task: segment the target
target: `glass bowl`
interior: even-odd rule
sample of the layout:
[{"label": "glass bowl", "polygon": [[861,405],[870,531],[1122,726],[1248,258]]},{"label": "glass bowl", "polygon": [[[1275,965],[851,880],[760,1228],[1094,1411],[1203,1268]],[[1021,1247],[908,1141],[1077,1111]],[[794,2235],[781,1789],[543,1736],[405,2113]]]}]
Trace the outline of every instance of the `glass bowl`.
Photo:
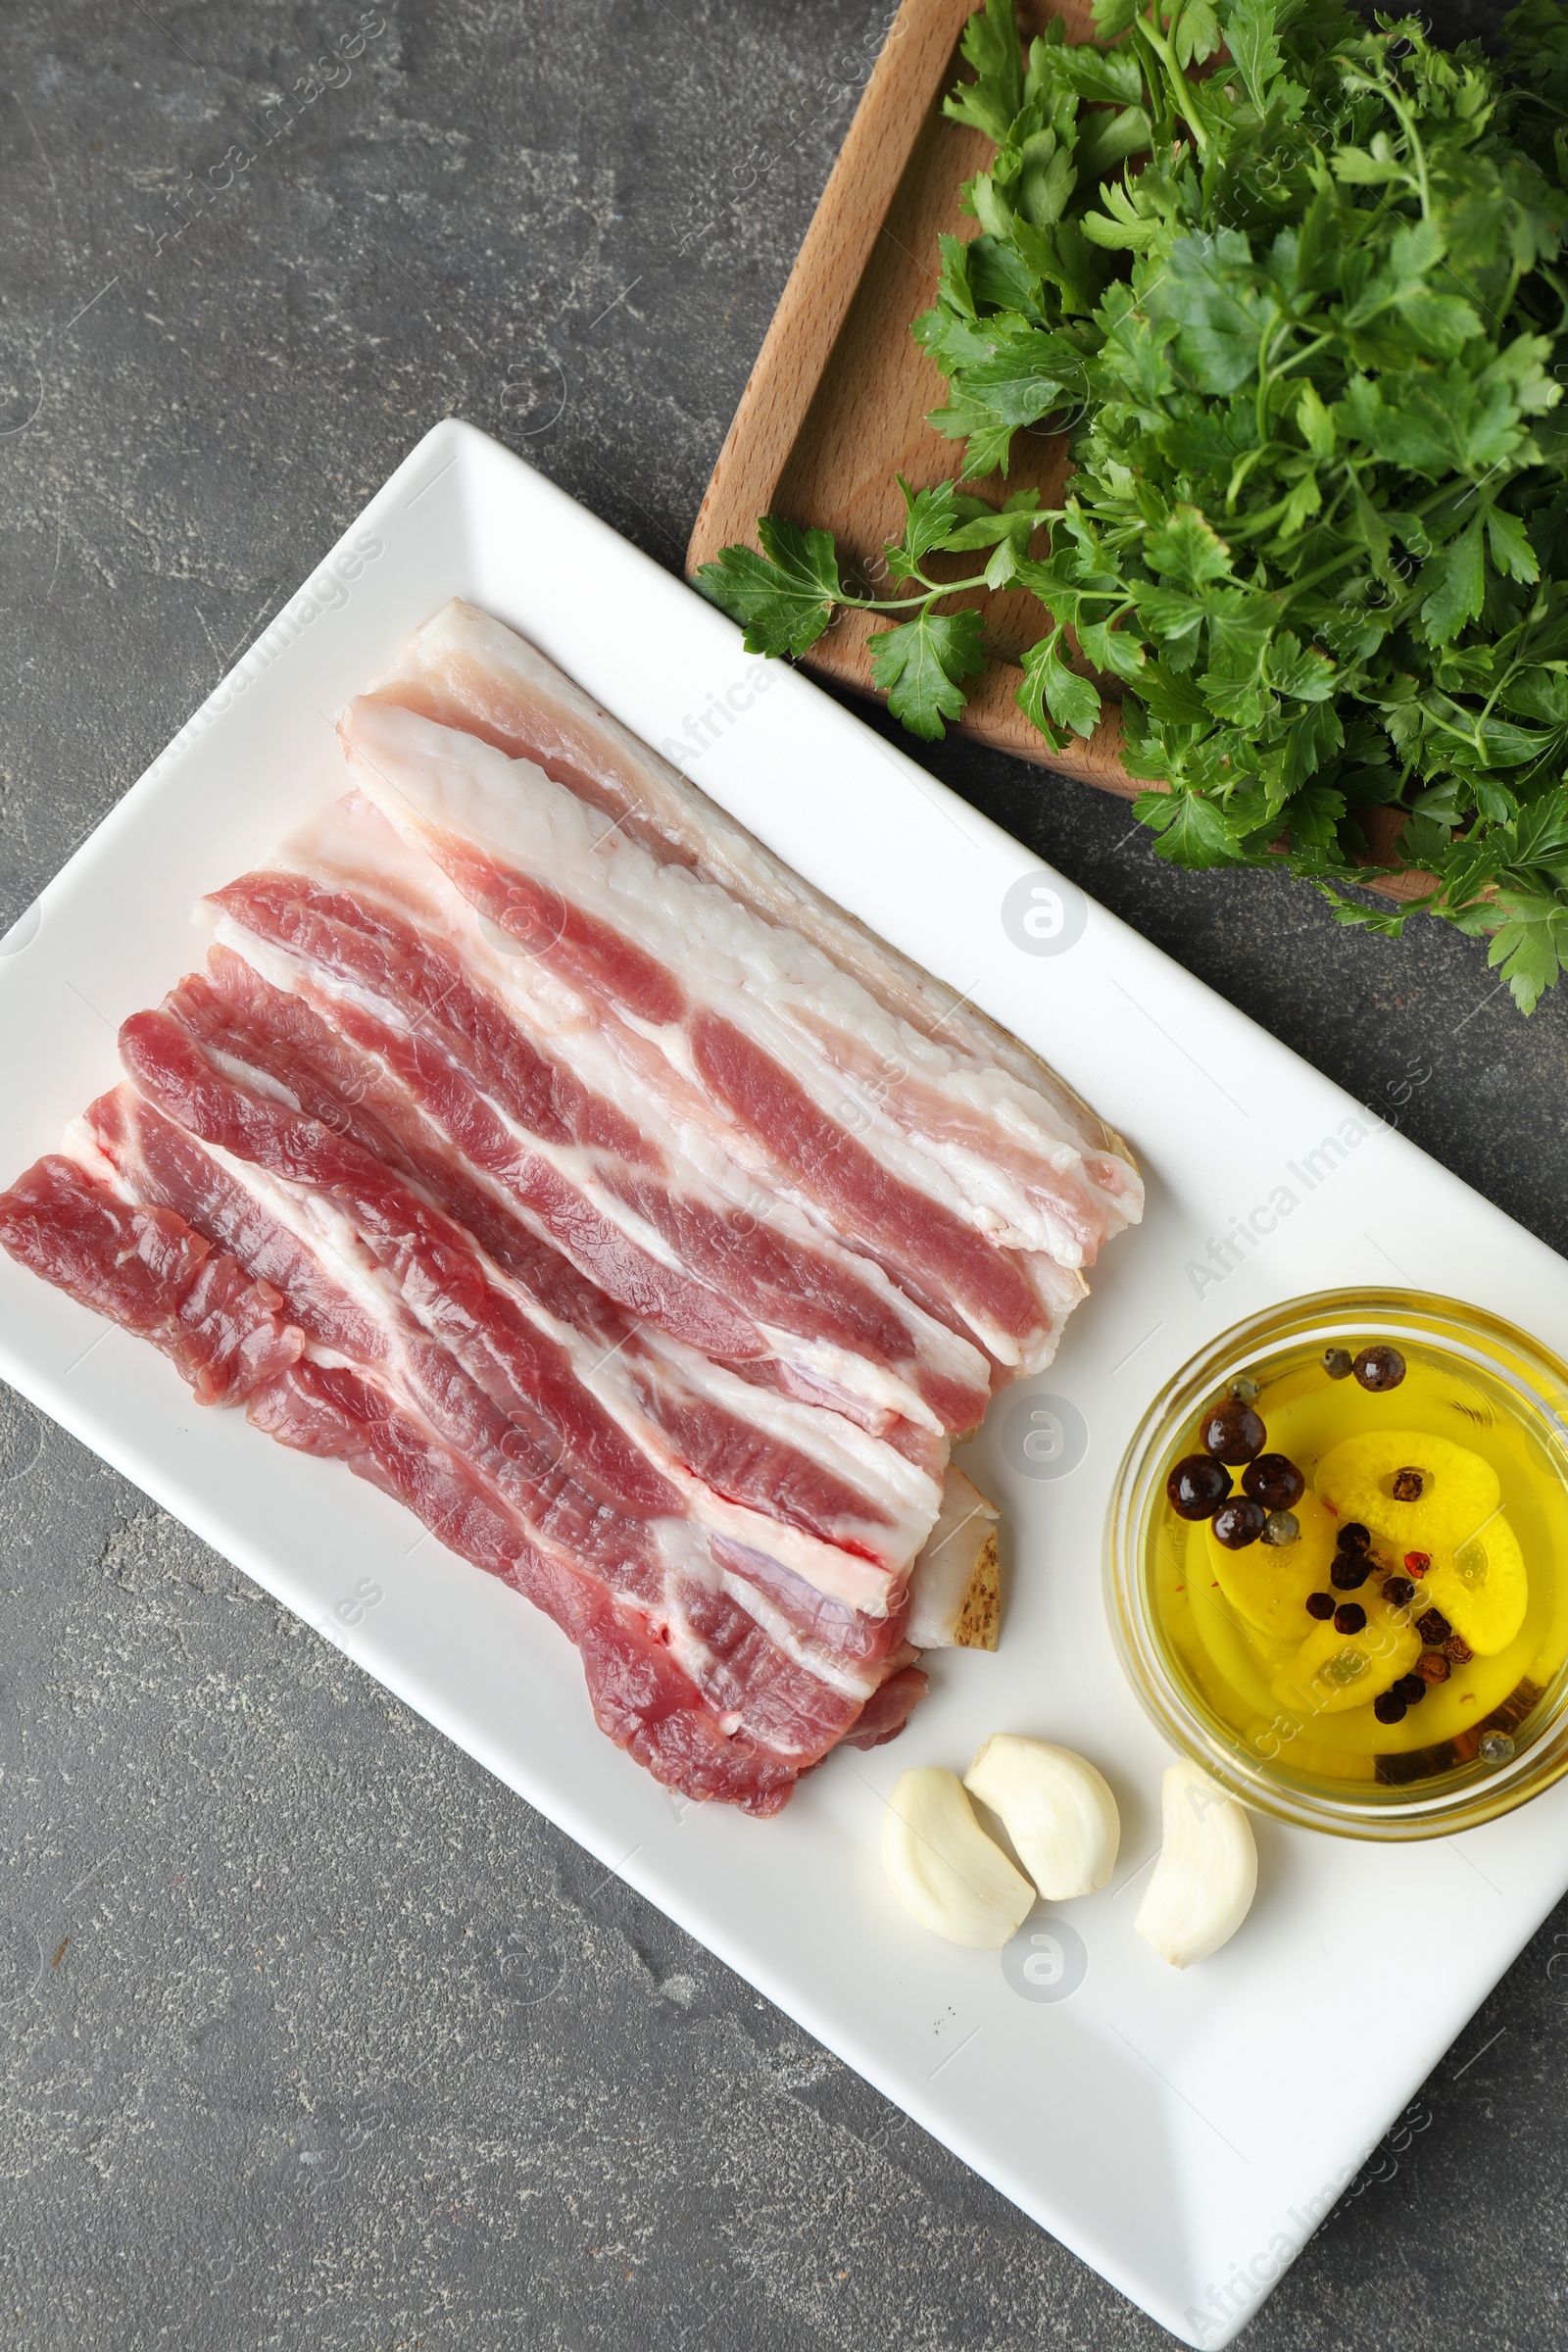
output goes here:
[{"label": "glass bowl", "polygon": [[[1473,1827],[1518,1806],[1568,1773],[1568,1367],[1532,1338],[1481,1308],[1417,1292],[1349,1290],[1318,1294],[1272,1308],[1228,1331],[1179,1371],[1150,1404],[1121,1463],[1106,1523],[1104,1575],[1107,1609],[1117,1652],[1141,1702],[1167,1739],[1250,1806],[1304,1827],[1358,1838],[1407,1840]],[[1390,1342],[1411,1360],[1452,1371],[1456,1386],[1510,1428],[1528,1471],[1518,1479],[1541,1525],[1562,1530],[1560,1544],[1541,1544],[1531,1569],[1533,1594],[1526,1632],[1541,1624],[1540,1645],[1515,1689],[1459,1736],[1366,1762],[1362,1779],[1340,1778],[1299,1761],[1310,1742],[1287,1705],[1274,1719],[1236,1702],[1236,1723],[1220,1712],[1159,1606],[1162,1544],[1167,1591],[1178,1591],[1177,1523],[1165,1503],[1165,1481],[1174,1461],[1195,1449],[1198,1412],[1243,1372],[1267,1382],[1315,1362],[1330,1344],[1358,1348]]]}]

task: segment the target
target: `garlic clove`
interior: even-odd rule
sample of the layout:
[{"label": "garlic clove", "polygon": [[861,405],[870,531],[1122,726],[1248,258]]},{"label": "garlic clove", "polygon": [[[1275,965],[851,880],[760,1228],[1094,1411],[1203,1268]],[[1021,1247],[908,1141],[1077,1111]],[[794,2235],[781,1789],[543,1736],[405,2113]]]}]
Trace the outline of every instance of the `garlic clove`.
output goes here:
[{"label": "garlic clove", "polygon": [[1243,1807],[1195,1763],[1184,1761],[1169,1766],[1162,1782],[1162,1847],[1134,1927],[1172,1966],[1183,1968],[1213,1953],[1230,1938],[1246,1918],[1256,1888],[1256,1849],[1250,1821]]},{"label": "garlic clove", "polygon": [[896,1893],[918,1920],[934,1934],[971,1948],[999,1949],[1007,1942],[1035,1903],[1035,1889],[980,1826],[957,1776],[943,1768],[916,1768],[905,1772],[893,1790],[883,1824],[882,1850],[885,1869]]},{"label": "garlic clove", "polygon": [[1106,1885],[1113,1871],[1121,1830],[1115,1797],[1095,1766],[1069,1749],[1020,1736],[998,1734],[984,1743],[963,1780],[966,1788],[999,1815],[1015,1849],[1045,1900],[1059,1901],[1083,1895]]}]

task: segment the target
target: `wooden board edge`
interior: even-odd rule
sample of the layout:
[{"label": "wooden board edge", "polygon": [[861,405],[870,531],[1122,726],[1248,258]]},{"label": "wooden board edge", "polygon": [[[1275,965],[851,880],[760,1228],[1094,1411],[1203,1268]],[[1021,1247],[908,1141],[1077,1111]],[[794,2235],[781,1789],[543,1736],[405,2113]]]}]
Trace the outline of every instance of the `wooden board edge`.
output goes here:
[{"label": "wooden board edge", "polygon": [[903,0],[869,78],[785,287],[704,496],[685,558],[688,578],[729,543],[752,539],[758,517],[766,512],[861,279],[909,153],[909,125],[920,123],[941,92],[962,26],[980,0]]}]

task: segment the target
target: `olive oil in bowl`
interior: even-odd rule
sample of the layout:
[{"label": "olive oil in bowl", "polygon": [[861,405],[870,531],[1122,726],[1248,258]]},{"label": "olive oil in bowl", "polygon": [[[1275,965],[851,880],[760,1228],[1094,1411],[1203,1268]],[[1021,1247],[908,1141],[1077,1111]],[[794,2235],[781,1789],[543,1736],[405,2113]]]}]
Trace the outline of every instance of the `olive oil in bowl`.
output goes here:
[{"label": "olive oil in bowl", "polygon": [[1568,1373],[1530,1340],[1476,1309],[1407,1294],[1358,1293],[1304,1300],[1231,1333],[1156,1399],[1127,1457],[1111,1512],[1108,1569],[1112,1624],[1141,1697],[1178,1742],[1250,1802],[1313,1825],[1373,1838],[1426,1836],[1490,1817],[1568,1771]]}]

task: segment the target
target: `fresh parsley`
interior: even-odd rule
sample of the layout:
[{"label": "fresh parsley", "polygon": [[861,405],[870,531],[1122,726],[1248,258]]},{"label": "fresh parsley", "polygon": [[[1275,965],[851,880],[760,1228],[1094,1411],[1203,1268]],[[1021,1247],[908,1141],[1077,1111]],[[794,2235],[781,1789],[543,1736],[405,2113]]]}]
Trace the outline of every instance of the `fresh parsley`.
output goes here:
[{"label": "fresh parsley", "polygon": [[[1491,938],[1490,956],[1527,1011],[1568,960],[1568,7],[1528,0],[1509,18],[1504,58],[1433,48],[1416,19],[1364,24],[1328,0],[1097,0],[1097,41],[1068,45],[1059,20],[1023,51],[1010,0],[988,0],[965,31],[966,80],[946,110],[992,140],[996,154],[965,189],[978,233],[942,240],[937,300],[912,330],[949,387],[931,421],[960,450],[954,480],[911,492],[883,598],[847,593],[831,535],[771,518],[699,574],[705,591],[745,625],[752,650],[800,656],[847,604],[889,615],[871,646],[874,677],[905,725],[930,739],[960,713],[983,654],[975,588],[1023,587],[1044,609],[1016,699],[1058,752],[1120,701],[1126,760],[1159,855],[1185,866],[1287,867],[1321,890],[1339,920],[1397,936],[1410,912],[1370,907],[1345,888],[1411,867],[1431,879],[1422,909]],[[1040,424],[1071,433],[1072,473],[1059,511],[1017,493],[1000,510],[965,486],[1007,468],[1016,432]],[[970,577],[940,579],[927,566],[967,550],[987,559]]]}]

